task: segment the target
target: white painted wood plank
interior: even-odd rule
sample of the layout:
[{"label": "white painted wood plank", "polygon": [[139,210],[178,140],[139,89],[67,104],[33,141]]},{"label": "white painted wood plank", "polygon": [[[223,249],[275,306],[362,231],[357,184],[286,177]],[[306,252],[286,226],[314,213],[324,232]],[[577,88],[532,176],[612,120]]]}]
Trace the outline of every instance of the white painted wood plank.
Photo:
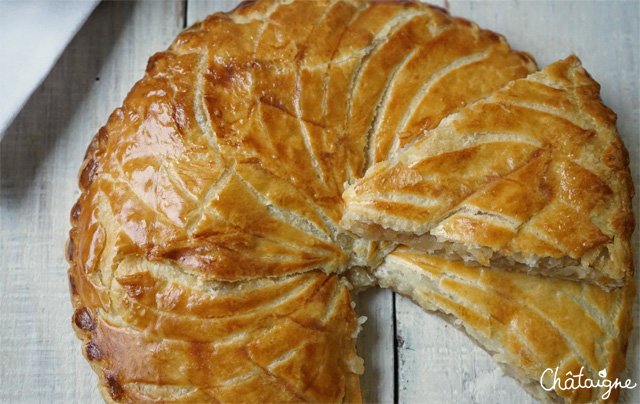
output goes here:
[{"label": "white painted wood plank", "polygon": [[187,8],[186,15],[187,27],[198,21],[202,20],[211,14],[218,12],[227,12],[233,10],[242,0],[215,0],[211,1],[203,0],[187,0]]},{"label": "white painted wood plank", "polygon": [[77,172],[90,140],[114,108],[118,107],[133,84],[143,76],[148,57],[157,51],[166,48],[183,25],[183,4],[175,2],[103,2],[98,7],[64,53],[46,80],[35,93],[7,132],[0,145],[0,352],[0,403],[98,403],[103,401],[96,390],[97,377],[82,356],[80,341],[76,339],[71,328],[71,307],[67,283],[64,247],[69,229],[69,212],[79,193],[77,186]]},{"label": "white painted wood plank", "polygon": [[[639,162],[640,156],[640,123],[638,113],[640,109],[640,1],[607,2],[603,1],[488,1],[484,0],[466,1],[448,0],[434,3],[450,9],[451,13],[477,22],[480,26],[505,35],[514,48],[527,51],[535,57],[541,67],[574,53],[580,57],[586,68],[601,85],[603,101],[618,114],[618,128],[631,156],[631,169],[637,189],[640,182]],[[407,403],[422,402],[513,402],[524,403],[533,401],[510,378],[504,377],[487,353],[477,347],[459,331],[440,319],[425,313],[408,300],[401,298],[396,303],[399,338],[404,339],[404,346],[399,349],[399,402]],[[627,372],[622,377],[640,385],[640,361],[637,298],[634,310],[636,325],[629,343]],[[640,403],[640,387],[633,390],[622,390],[621,402]],[[639,233],[637,228],[632,240],[636,251],[635,265],[638,269]],[[634,202],[637,217],[638,199],[636,195]]]},{"label": "white painted wood plank", "polygon": [[360,293],[356,299],[356,311],[358,315],[367,317],[357,341],[357,352],[365,360],[365,372],[360,378],[362,393],[364,402],[373,403],[388,403],[394,401],[395,378],[394,373],[394,353],[395,335],[394,330],[393,293],[389,290],[383,290],[376,288]]}]

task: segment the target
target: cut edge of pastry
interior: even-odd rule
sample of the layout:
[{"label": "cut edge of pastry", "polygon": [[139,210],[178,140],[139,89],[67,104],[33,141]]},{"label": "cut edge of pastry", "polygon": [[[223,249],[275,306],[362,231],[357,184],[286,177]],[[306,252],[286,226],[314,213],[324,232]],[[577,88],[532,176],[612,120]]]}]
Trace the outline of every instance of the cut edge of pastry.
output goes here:
[{"label": "cut edge of pastry", "polygon": [[[346,229],[371,240],[394,240],[395,242],[438,257],[454,261],[461,261],[468,265],[490,267],[494,270],[525,272],[529,274],[585,282],[598,285],[608,291],[620,287],[624,284],[624,277],[618,279],[603,277],[601,272],[590,266],[583,266],[580,259],[575,259],[567,255],[558,258],[533,254],[528,257],[516,250],[510,255],[503,255],[489,247],[455,242],[427,233],[419,235],[412,233],[396,230],[371,221],[366,216],[358,217],[351,211],[347,211],[342,220],[342,225]],[[596,261],[609,255],[605,247],[595,248],[582,258],[591,261]]]}]

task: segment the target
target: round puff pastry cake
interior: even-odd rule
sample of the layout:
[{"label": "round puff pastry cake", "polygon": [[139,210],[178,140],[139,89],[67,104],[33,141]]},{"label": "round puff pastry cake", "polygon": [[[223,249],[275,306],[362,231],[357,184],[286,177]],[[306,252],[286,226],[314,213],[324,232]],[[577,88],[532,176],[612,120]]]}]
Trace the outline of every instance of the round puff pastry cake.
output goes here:
[{"label": "round puff pastry cake", "polygon": [[[531,56],[511,50],[503,37],[429,5],[407,2],[320,1],[259,1],[242,4],[231,13],[216,14],[182,32],[168,50],[150,58],[146,73],[91,142],[80,173],[81,195],[71,214],[72,227],[67,252],[72,300],[75,310],[72,321],[86,357],[98,375],[100,391],[107,402],[127,403],[168,402],[360,402],[359,375],[365,369],[353,346],[360,327],[350,296],[356,289],[377,283],[375,268],[400,268],[397,258],[385,258],[396,246],[396,239],[370,241],[340,226],[344,213],[343,193],[346,185],[360,179],[367,168],[390,157],[454,113],[537,70]],[[628,305],[616,303],[620,313],[601,319],[619,330],[613,337],[621,348],[626,342]],[[624,366],[624,351],[620,348],[612,372]],[[415,297],[426,309],[451,312]],[[600,345],[595,331],[586,337]],[[421,294],[430,284],[425,280],[419,288]],[[416,267],[406,264],[407,277]],[[414,293],[396,285],[400,293]],[[529,282],[547,282],[533,276]],[[563,338],[575,338],[563,329]]]}]

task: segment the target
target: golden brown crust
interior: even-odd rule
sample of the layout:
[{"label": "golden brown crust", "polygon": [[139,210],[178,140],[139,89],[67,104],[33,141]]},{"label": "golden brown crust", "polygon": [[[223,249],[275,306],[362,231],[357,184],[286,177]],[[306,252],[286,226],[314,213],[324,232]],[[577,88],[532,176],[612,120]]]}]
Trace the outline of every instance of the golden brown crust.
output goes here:
[{"label": "golden brown crust", "polygon": [[[490,264],[504,268],[521,262],[529,272],[546,258],[549,268],[542,274],[594,282],[608,289],[623,285],[631,264],[630,234],[635,223],[630,209],[633,192],[626,152],[615,127],[615,114],[600,102],[598,85],[582,67],[577,57],[572,56],[524,79],[515,81],[485,100],[480,101],[449,117],[437,129],[430,131],[391,161],[384,161],[373,167],[364,178],[345,191],[344,197],[347,210],[342,222],[348,227],[356,227],[357,222],[374,223],[401,233],[419,235],[430,234],[440,242],[457,244],[466,249],[487,249],[477,260],[482,265]],[[412,182],[406,183],[407,172],[411,172]]]},{"label": "golden brown crust", "polygon": [[[633,323],[631,310],[636,291],[634,279],[628,279],[624,286],[611,292],[604,291],[597,286],[565,280],[465,266],[462,262],[449,261],[403,247],[399,247],[385,258],[385,262],[374,271],[382,286],[390,287],[408,296],[429,311],[438,311],[452,317],[453,324],[458,324],[478,343],[493,355],[496,361],[507,365],[510,374],[542,401],[553,401],[556,394],[566,402],[617,402],[619,391],[614,388],[607,399],[602,399],[607,389],[597,388],[565,390],[556,387],[552,392],[544,391],[540,385],[540,379],[547,368],[559,368],[558,375],[563,384],[569,370],[576,375],[584,366],[583,377],[596,381],[601,379],[597,373],[606,368],[608,380],[615,381],[625,367],[626,346]],[[545,377],[543,381],[548,389],[553,385],[553,377]]]},{"label": "golden brown crust", "polygon": [[[359,178],[368,166],[383,159],[450,114],[536,69],[529,55],[511,50],[503,37],[431,6],[413,2],[315,1],[260,1],[244,2],[232,12],[213,15],[182,32],[168,50],[150,57],[146,73],[90,144],[78,178],[82,194],[71,212],[72,229],[67,247],[74,328],[84,345],[84,354],[100,378],[99,388],[107,402],[361,402],[358,376],[364,370],[353,346],[358,326],[346,283],[336,275],[353,266],[375,266],[394,245],[365,240],[341,228],[344,184]],[[609,167],[624,166],[623,148],[612,145],[606,154]],[[398,180],[410,183],[415,180],[410,173]],[[622,215],[615,226],[629,226]]]},{"label": "golden brown crust", "polygon": [[207,283],[166,264],[150,263],[141,257],[131,255],[119,263],[109,291],[110,311],[88,309],[74,296],[77,308],[72,319],[78,336],[85,342],[85,355],[101,377],[103,390],[116,402],[154,402],[160,398],[174,402],[342,402],[348,389],[354,390],[352,374],[362,373],[362,366],[355,352],[352,338],[357,326],[348,290],[335,276],[314,272],[288,277],[226,285],[213,282]]}]

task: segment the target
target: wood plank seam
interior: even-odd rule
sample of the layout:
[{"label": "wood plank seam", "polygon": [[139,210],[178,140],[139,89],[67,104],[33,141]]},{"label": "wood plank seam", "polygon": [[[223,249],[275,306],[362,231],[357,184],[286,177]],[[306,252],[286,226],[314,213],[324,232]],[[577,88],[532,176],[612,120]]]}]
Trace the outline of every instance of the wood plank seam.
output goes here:
[{"label": "wood plank seam", "polygon": [[397,320],[396,303],[397,295],[394,291],[392,294],[392,305],[393,327],[393,362],[394,366],[393,387],[393,398],[395,404],[399,402],[399,362],[398,358],[399,352],[399,348],[401,336],[399,336],[397,326]]}]

